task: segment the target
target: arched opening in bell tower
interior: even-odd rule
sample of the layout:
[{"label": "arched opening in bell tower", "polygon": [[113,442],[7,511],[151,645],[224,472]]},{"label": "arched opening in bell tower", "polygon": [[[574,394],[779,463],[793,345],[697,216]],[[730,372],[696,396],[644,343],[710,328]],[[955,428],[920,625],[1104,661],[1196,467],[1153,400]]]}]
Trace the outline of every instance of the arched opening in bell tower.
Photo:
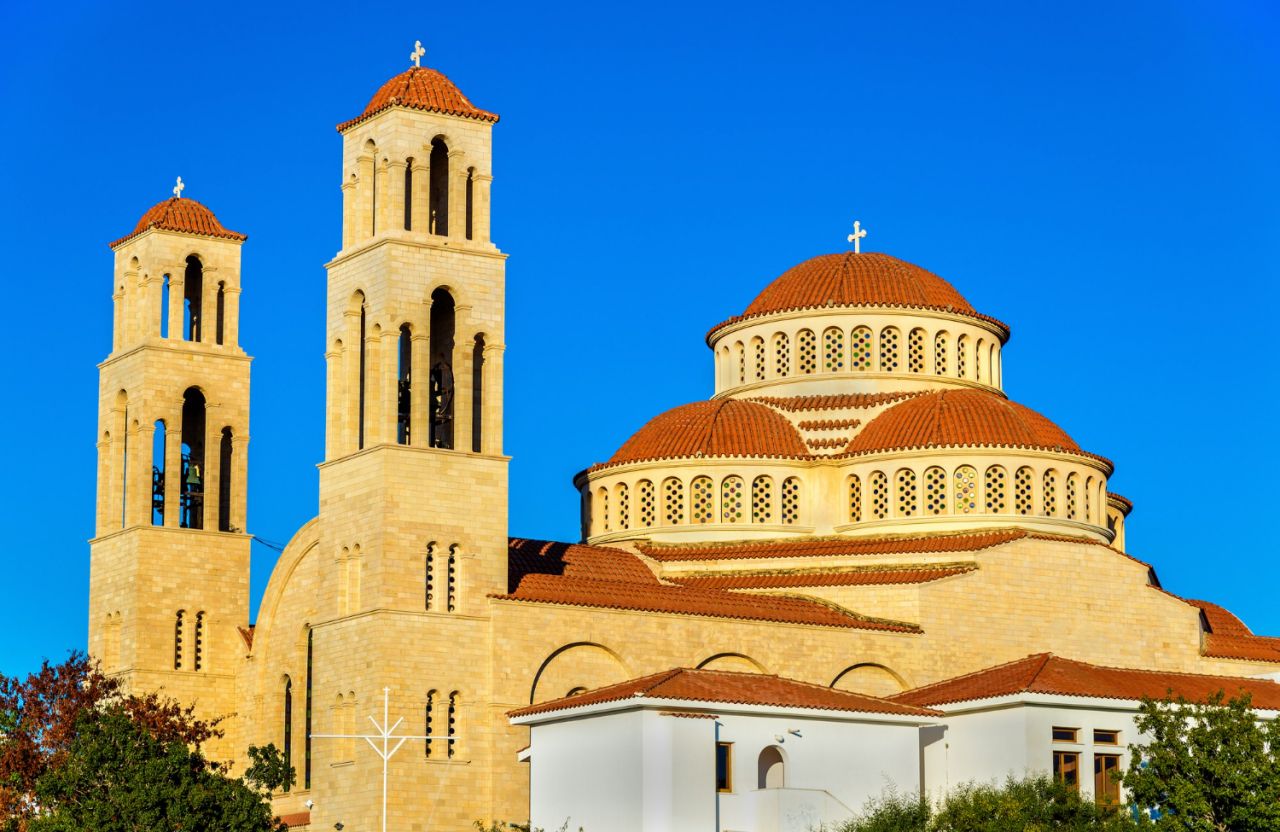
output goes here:
[{"label": "arched opening in bell tower", "polygon": [[465,184],[465,237],[468,241],[473,239],[474,184],[475,168],[468,168],[467,173],[467,178]]},{"label": "arched opening in bell tower", "polygon": [[205,397],[198,388],[192,387],[184,391],[181,428],[180,527],[184,528],[203,529],[205,462]]},{"label": "arched opening in bell tower", "polygon": [[401,325],[399,332],[398,347],[397,386],[397,443],[405,445],[410,444],[411,438],[412,361],[412,338],[410,325],[406,323]]},{"label": "arched opening in bell tower", "polygon": [[215,343],[218,345],[224,345],[225,321],[225,281],[219,281],[217,285],[216,302],[216,316]]},{"label": "arched opening in bell tower", "polygon": [[183,335],[184,340],[195,342],[201,341],[201,329],[203,286],[203,267],[196,255],[187,256],[184,280]]},{"label": "arched opening in bell tower", "polygon": [[233,433],[231,427],[224,427],[221,432],[219,452],[218,511],[218,530],[223,532],[232,531],[231,522],[232,473],[233,453]]},{"label": "arched opening in bell tower", "polygon": [[431,423],[430,446],[438,448],[453,448],[454,393],[455,389],[453,358],[455,329],[455,301],[447,289],[439,288],[431,294],[430,339],[430,397]]},{"label": "arched opening in bell tower", "polygon": [[449,152],[445,141],[439,136],[431,141],[429,188],[430,233],[440,236],[447,236],[449,232],[448,218],[449,214]]},{"label": "arched opening in bell tower", "polygon": [[414,157],[410,157],[406,159],[404,178],[403,199],[404,203],[404,230],[412,230],[413,178]]},{"label": "arched opening in bell tower", "polygon": [[482,450],[484,373],[484,358],[485,340],[483,334],[476,334],[472,349],[472,396],[471,400],[472,412],[472,451],[479,454]]},{"label": "arched opening in bell tower", "polygon": [[154,425],[151,474],[151,489],[152,525],[159,526],[164,525],[165,499],[165,465],[166,443],[166,425],[164,420],[157,420]]},{"label": "arched opening in bell tower", "polygon": [[161,338],[169,338],[169,330],[170,287],[170,275],[163,275],[160,297],[160,311],[159,333]]}]

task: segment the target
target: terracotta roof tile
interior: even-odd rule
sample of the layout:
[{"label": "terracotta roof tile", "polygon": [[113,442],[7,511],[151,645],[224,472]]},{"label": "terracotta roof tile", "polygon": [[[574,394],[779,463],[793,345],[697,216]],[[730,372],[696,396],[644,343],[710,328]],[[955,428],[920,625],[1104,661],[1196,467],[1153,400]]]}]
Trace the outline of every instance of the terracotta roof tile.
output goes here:
[{"label": "terracotta roof tile", "polygon": [[508,561],[508,592],[515,592],[524,576],[535,574],[559,575],[571,578],[586,578],[656,585],[660,582],[641,559],[629,552],[613,548],[539,540],[513,538],[509,540]]},{"label": "terracotta roof tile", "polygon": [[1200,600],[1184,599],[1188,603],[1200,609],[1210,627],[1204,636],[1202,654],[1208,657],[1280,662],[1280,638],[1255,635],[1238,617],[1219,605]]},{"label": "terracotta roof tile", "polygon": [[823,410],[866,409],[922,395],[929,391],[902,391],[885,393],[863,393],[785,397],[755,397],[746,400],[761,403],[787,412]]},{"label": "terracotta roof tile", "polygon": [[972,564],[929,566],[917,568],[865,568],[838,570],[800,570],[741,572],[683,576],[670,579],[681,585],[694,588],[729,590],[911,584],[926,583],[977,570],[977,566]]},{"label": "terracotta roof tile", "polygon": [[1252,694],[1254,707],[1280,710],[1280,684],[1266,680],[1108,667],[1062,658],[1049,653],[1043,653],[892,696],[893,701],[919,706],[934,706],[1027,692],[1098,698],[1137,700],[1145,697],[1164,698],[1169,692],[1193,701],[1203,701],[1220,690],[1230,697],[1242,690]]},{"label": "terracotta roof tile", "polygon": [[151,228],[242,241],[247,240],[247,235],[224,228],[210,209],[195,200],[187,198],[172,197],[153,206],[140,218],[133,231],[108,245],[113,249]]},{"label": "terracotta roof tile", "polygon": [[652,419],[624,443],[608,462],[593,469],[639,461],[676,458],[719,457],[805,458],[810,455],[800,435],[787,419],[768,407],[747,401],[721,399],[687,404],[672,409]]},{"label": "terracotta roof tile", "polygon": [[292,828],[306,826],[310,825],[310,810],[278,816],[278,820],[286,826]]},{"label": "terracotta roof tile", "polygon": [[499,118],[497,114],[475,107],[450,79],[437,70],[426,67],[411,67],[406,71],[390,79],[377,91],[360,116],[337,125],[337,130],[341,132],[383,111],[397,106],[458,116],[491,123],[497,122]]},{"label": "terracotta roof tile", "polygon": [[1000,328],[1003,338],[1007,338],[1008,328],[1003,323],[977,312],[951,284],[931,272],[887,254],[847,252],[817,256],[792,267],[770,283],[741,314],[714,327],[707,335],[709,341],[719,329],[742,320],[785,311],[827,307],[892,307],[925,309],[952,312],[992,323]]},{"label": "terracotta roof tile", "polygon": [[842,419],[840,420],[809,420],[798,422],[799,429],[807,431],[816,431],[837,430],[851,428],[855,428],[862,424],[860,419]]},{"label": "terracotta roof tile", "polygon": [[[1021,529],[1000,529],[986,532],[873,538],[816,538],[793,540],[776,540],[718,543],[673,544],[637,543],[640,553],[659,561],[667,562],[759,558],[822,557],[861,555],[916,554],[975,551],[1034,536]],[[1062,538],[1071,541],[1075,538]]]},{"label": "terracotta roof tile", "polygon": [[676,668],[625,682],[511,711],[508,716],[519,717],[635,698],[678,700],[710,703],[805,708],[848,712],[875,713],[906,716],[939,716],[938,712],[870,696],[842,691],[772,675],[750,673]]},{"label": "terracotta roof tile", "polygon": [[816,451],[826,449],[844,447],[847,443],[847,439],[839,437],[829,437],[825,438],[806,439],[806,444],[812,449]]},{"label": "terracotta roof tile", "polygon": [[1129,515],[1132,511],[1134,506],[1133,502],[1128,498],[1113,492],[1107,492],[1107,499],[1109,504],[1112,504],[1119,508],[1125,516]]},{"label": "terracotta roof tile", "polygon": [[646,584],[530,573],[523,578],[514,592],[503,595],[491,595],[494,599],[602,608],[848,628],[908,633],[920,633],[919,627],[908,623],[869,618],[816,599],[727,592],[660,584]]}]

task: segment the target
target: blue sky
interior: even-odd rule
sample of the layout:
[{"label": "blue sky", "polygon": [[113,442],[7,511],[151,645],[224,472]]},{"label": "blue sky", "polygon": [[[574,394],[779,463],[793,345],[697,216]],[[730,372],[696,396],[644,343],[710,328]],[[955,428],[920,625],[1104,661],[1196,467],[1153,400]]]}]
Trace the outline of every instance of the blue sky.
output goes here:
[{"label": "blue sky", "polygon": [[[324,262],[339,248],[339,139],[333,125],[357,114],[381,83],[405,67],[413,41],[480,106],[496,111],[493,239],[509,254],[506,447],[511,456],[511,533],[574,540],[578,526],[571,474],[610,452],[653,414],[711,393],[711,357],[701,338],[710,325],[741,311],[770,279],[806,257],[841,249],[853,218],[871,229],[863,250],[887,251],[948,277],[978,309],[1013,325],[1003,371],[1009,396],[1051,416],[1086,448],[1118,462],[1111,488],[1135,499],[1128,548],[1156,565],[1167,589],[1220,602],[1260,632],[1280,635],[1273,484],[1277,359],[1271,337],[1280,284],[1280,10],[1270,2],[890,3],[376,4],[353,16],[352,5],[72,3],[7,2],[0,11],[0,158],[6,159],[0,208],[9,332],[0,488],[4,578],[0,607],[0,672],[17,673],[84,643],[94,496],[96,365],[110,349],[111,257],[105,243],[120,236],[182,176],[189,196],[208,204],[228,227],[245,232],[241,342],[254,357],[249,530],[282,543],[315,512],[323,433]],[[254,546],[254,605],[274,560],[272,550]]]}]

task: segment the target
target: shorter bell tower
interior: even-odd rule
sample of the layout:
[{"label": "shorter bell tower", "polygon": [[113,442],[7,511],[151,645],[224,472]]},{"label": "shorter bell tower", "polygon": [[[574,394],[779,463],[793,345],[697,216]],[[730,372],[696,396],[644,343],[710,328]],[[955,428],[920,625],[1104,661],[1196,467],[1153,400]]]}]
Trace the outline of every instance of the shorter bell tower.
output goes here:
[{"label": "shorter bell tower", "polygon": [[130,234],[112,243],[114,323],[112,349],[100,368],[96,530],[90,545],[91,567],[89,651],[107,673],[122,679],[129,690],[156,691],[197,707],[201,717],[228,715],[236,710],[234,672],[245,648],[237,629],[248,622],[250,536],[245,531],[250,359],[239,345],[240,254],[245,235],[225,229],[206,206],[183,196],[180,178],[172,196],[147,211]]}]

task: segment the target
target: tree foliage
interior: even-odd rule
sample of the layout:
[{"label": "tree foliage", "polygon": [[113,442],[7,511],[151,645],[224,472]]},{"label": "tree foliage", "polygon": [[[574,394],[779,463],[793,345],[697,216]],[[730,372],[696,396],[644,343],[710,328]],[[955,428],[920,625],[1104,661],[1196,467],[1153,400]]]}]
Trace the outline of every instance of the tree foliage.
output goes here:
[{"label": "tree foliage", "polygon": [[1203,704],[1180,699],[1143,701],[1135,725],[1150,741],[1132,745],[1130,768],[1121,778],[1134,804],[1148,811],[1141,812],[1143,826],[1152,826],[1163,832],[1250,832],[1280,829],[1280,722],[1259,720],[1251,706],[1251,697],[1246,693],[1227,701],[1221,691]]}]

